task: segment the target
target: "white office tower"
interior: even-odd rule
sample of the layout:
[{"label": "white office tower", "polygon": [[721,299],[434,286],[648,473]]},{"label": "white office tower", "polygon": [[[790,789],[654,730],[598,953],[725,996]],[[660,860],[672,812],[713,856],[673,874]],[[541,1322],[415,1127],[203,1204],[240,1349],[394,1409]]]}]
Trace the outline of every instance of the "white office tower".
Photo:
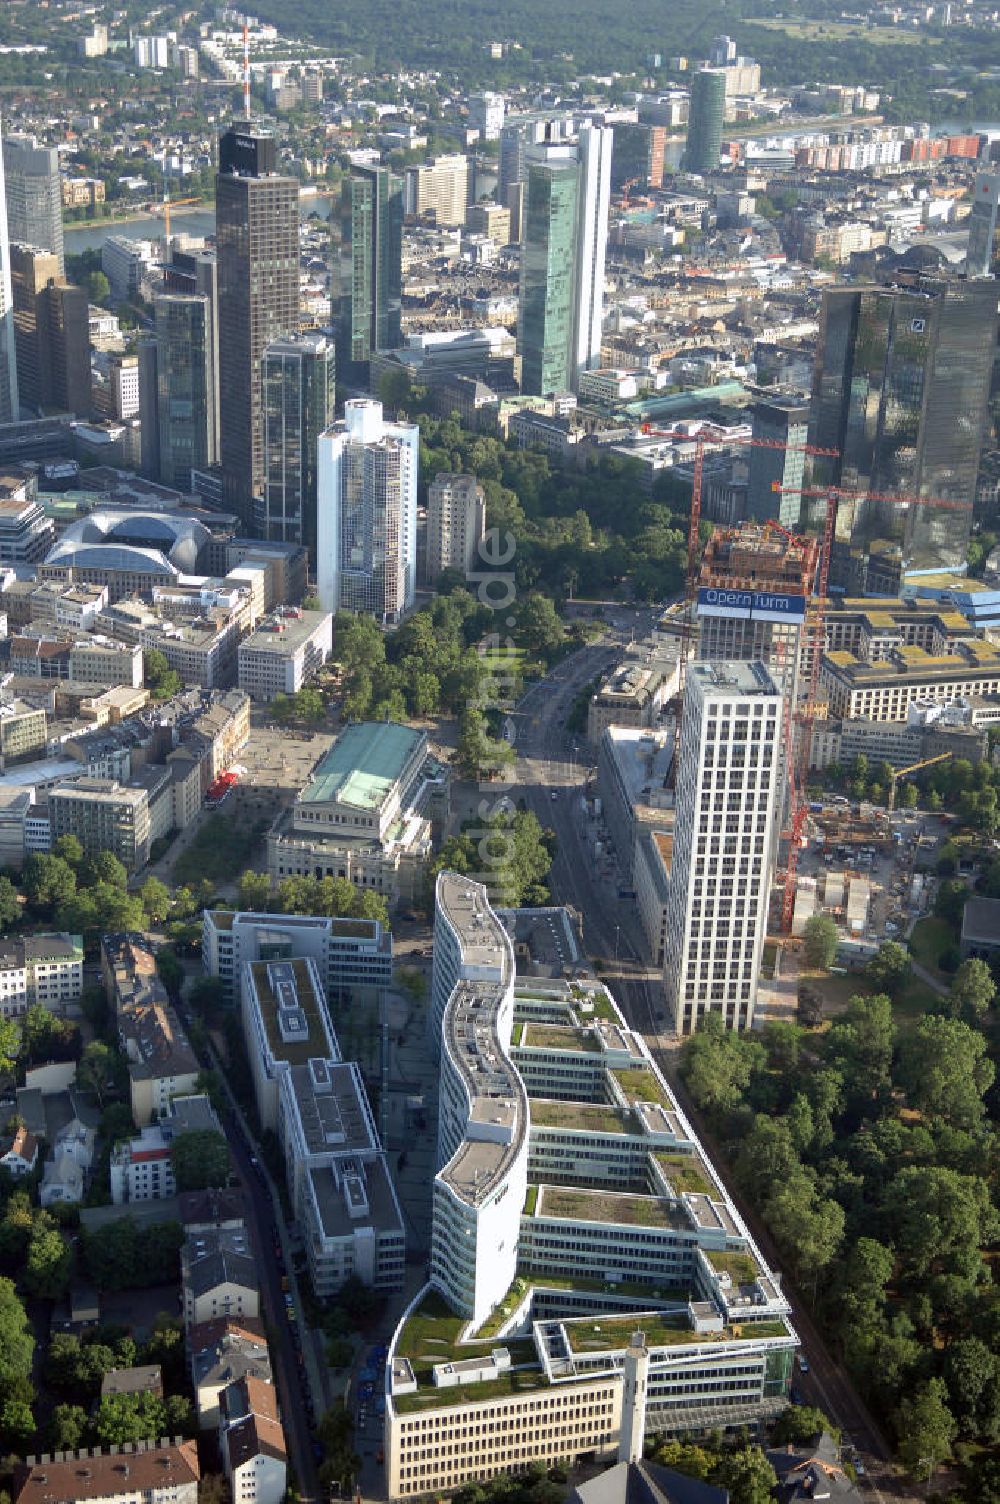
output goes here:
[{"label": "white office tower", "polygon": [[728,1028],[743,1029],[751,1025],[765,934],[774,861],[774,822],[779,816],[778,788],[782,741],[782,697],[762,663],[695,661],[687,667],[676,789],[676,817],[672,868],[667,896],[664,984],[673,1028],[678,1035],[692,1032],[705,1012],[719,1012]]},{"label": "white office tower", "polygon": [[983,171],[976,174],[968,223],[968,238],[965,274],[969,277],[996,276],[1000,268],[1000,173]]},{"label": "white office tower", "polygon": [[580,130],[578,149],[581,163],[580,201],[578,211],[580,237],[576,260],[577,282],[577,310],[575,322],[576,348],[574,390],[581,371],[598,367],[600,363],[612,156],[614,133],[611,127],[586,126]]},{"label": "white office tower", "polygon": [[6,197],[2,150],[0,150],[0,423],[16,422],[19,417],[19,402],[15,352],[13,306],[10,260],[10,247],[7,222]]},{"label": "white office tower", "polygon": [[417,491],[419,460],[419,430],[415,424],[385,422],[381,403],[367,398],[345,402],[344,418],[320,435],[318,443],[317,552],[317,584],[322,610],[371,613],[380,623],[397,623],[413,604],[415,590]]}]

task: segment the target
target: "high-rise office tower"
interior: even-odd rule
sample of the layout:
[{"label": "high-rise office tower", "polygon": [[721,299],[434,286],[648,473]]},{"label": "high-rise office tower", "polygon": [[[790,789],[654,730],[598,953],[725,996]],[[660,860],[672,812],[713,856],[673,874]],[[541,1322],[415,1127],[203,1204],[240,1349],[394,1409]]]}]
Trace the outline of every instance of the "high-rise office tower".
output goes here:
[{"label": "high-rise office tower", "polygon": [[854,591],[896,594],[904,575],[960,568],[966,557],[996,341],[998,293],[990,281],[941,280],[916,274],[906,286],[830,289],[824,294],[813,386],[810,437],[817,446],[838,450],[839,458],[816,460],[814,477],[851,491],[945,498],[968,504],[968,510],[845,499],[838,504],[832,581]]},{"label": "high-rise office tower", "polygon": [[68,284],[60,274],[57,255],[31,246],[12,244],[10,248],[11,286],[19,400],[34,412],[57,410],[87,418],[91,409],[91,380],[88,297],[83,289]]},{"label": "high-rise office tower", "polygon": [[417,485],[419,462],[419,430],[416,424],[395,424],[384,421],[381,402],[363,399],[346,401],[343,421],[331,426],[318,440],[317,584],[322,610],[371,613],[380,622],[397,622],[413,604],[415,587]]},{"label": "high-rise office tower", "polygon": [[0,423],[16,421],[19,415],[19,409],[10,262],[10,245],[7,228],[6,196],[3,178],[3,155],[0,151]]},{"label": "high-rise office tower", "polygon": [[613,127],[614,147],[612,159],[611,182],[613,190],[622,190],[627,184],[643,188],[661,188],[663,184],[666,138],[666,129],[662,125],[627,123],[618,123]]},{"label": "high-rise office tower", "polygon": [[682,164],[684,171],[707,176],[719,168],[726,98],[726,75],[721,69],[703,69],[693,75],[691,84],[688,129]]},{"label": "high-rise office tower", "polygon": [[402,181],[383,166],[354,166],[344,182],[341,205],[341,259],[337,321],[337,379],[367,386],[369,361],[374,351],[400,348],[401,339],[402,241]]},{"label": "high-rise office tower", "polygon": [[483,488],[473,475],[442,473],[427,487],[426,576],[429,583],[434,583],[445,569],[456,569],[468,578],[475,570],[485,532],[485,504]]},{"label": "high-rise office tower", "polygon": [[738,52],[737,43],[729,35],[721,34],[713,38],[710,56],[711,65],[719,67],[723,67],[736,61]]},{"label": "high-rise office tower", "polygon": [[598,366],[600,358],[613,133],[610,128],[582,127],[577,144],[537,146],[529,155],[520,288],[519,341],[522,363],[522,391],[532,395],[576,388],[582,371]]},{"label": "high-rise office tower", "polygon": [[247,123],[233,126],[220,139],[216,195],[218,290],[220,422],[220,455],[225,506],[251,524],[254,498],[260,495],[263,482],[263,429],[261,399],[261,356],[270,340],[296,330],[299,322],[299,194],[297,180],[277,173],[277,150],[274,138]]},{"label": "high-rise office tower", "polygon": [[[201,469],[216,462],[215,434],[216,430],[211,301],[202,294],[162,293],[154,300],[156,353],[155,410],[142,412],[144,467],[147,458],[146,423],[157,427],[158,477],[164,484],[185,492],[191,489],[191,469]],[[140,370],[140,403],[147,388]]]},{"label": "high-rise office tower", "polygon": [[407,168],[404,181],[404,210],[406,214],[419,216],[433,214],[439,226],[456,226],[464,223],[468,205],[472,198],[473,176],[473,160],[460,153],[454,153],[433,159],[423,164]]},{"label": "high-rise office tower", "polygon": [[9,240],[51,252],[57,257],[59,278],[65,274],[61,187],[58,151],[54,148],[38,146],[31,137],[7,136],[3,142],[4,172]]},{"label": "high-rise office tower", "polygon": [[971,209],[968,221],[969,228],[966,261],[966,274],[970,277],[1000,276],[1000,172],[978,172],[975,179]]},{"label": "high-rise office tower", "polygon": [[782,732],[782,698],[763,663],[710,663],[694,660],[688,665],[676,786],[676,814],[672,864],[667,903],[664,980],[670,1024],[677,1035],[692,1033],[704,1013],[717,1012],[728,1028],[741,1029],[751,1026],[767,924],[774,851],[773,825],[779,808],[779,754]]},{"label": "high-rise office tower", "polygon": [[182,251],[175,246],[171,250],[171,260],[164,268],[163,291],[191,295],[202,295],[209,300],[212,381],[214,397],[213,405],[214,429],[212,442],[213,452],[217,460],[219,448],[220,399],[219,388],[218,268],[217,257],[214,249]]},{"label": "high-rise office tower", "polygon": [[316,558],[317,440],[333,421],[335,398],[335,362],[333,342],[319,332],[309,332],[271,342],[263,355],[264,486],[257,526],[258,535],[273,542],[305,544],[314,563]]},{"label": "high-rise office tower", "polygon": [[[794,529],[800,525],[802,500],[801,491],[805,474],[805,449],[808,439],[809,410],[807,404],[793,399],[775,397],[755,403],[751,409],[752,439],[764,442],[749,447],[747,506],[747,517],[756,520],[776,519],[785,526]],[[765,447],[766,443],[784,447]]]}]

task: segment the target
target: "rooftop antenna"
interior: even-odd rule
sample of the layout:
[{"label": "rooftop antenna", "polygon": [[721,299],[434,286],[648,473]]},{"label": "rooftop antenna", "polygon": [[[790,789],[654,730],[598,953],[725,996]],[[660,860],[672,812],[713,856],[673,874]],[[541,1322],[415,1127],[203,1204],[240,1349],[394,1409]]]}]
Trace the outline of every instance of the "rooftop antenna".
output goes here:
[{"label": "rooftop antenna", "polygon": [[248,25],[245,18],[242,29],[243,41],[243,107],[244,119],[249,122],[251,117],[250,100],[250,77],[249,54]]}]

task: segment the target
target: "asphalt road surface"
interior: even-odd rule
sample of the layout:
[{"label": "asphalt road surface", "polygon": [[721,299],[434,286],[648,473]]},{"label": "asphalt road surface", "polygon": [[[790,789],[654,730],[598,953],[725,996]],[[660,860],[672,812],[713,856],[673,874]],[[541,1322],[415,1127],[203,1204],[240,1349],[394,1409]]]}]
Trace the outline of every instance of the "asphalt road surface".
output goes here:
[{"label": "asphalt road surface", "polygon": [[[604,877],[592,853],[594,826],[582,813],[580,800],[596,758],[596,750],[565,732],[565,720],[579,691],[619,657],[614,640],[606,640],[572,654],[524,694],[513,715],[517,792],[544,825],[555,829],[558,845],[549,880],[554,899],[575,908],[581,915],[585,950],[589,956],[602,958],[613,991],[631,1024],[644,1034],[679,1097],[680,1103],[721,1167],[719,1154],[677,1077],[676,1041],[658,1034],[663,987],[644,965],[639,917],[634,900],[618,899],[616,876]],[[863,1458],[867,1475],[859,1482],[873,1499],[912,1497],[891,1471],[890,1450],[842,1368],[830,1356],[800,1298],[785,1284],[808,1372],[795,1375],[795,1386],[805,1402],[816,1404],[840,1427]],[[766,1230],[726,1178],[728,1189],[767,1258],[780,1270],[781,1262]]]}]

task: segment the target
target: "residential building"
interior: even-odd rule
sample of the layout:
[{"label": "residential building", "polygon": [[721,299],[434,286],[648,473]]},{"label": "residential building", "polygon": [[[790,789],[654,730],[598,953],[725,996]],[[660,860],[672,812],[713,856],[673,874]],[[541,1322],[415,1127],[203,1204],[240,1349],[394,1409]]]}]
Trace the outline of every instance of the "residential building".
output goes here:
[{"label": "residential building", "polygon": [[346,877],[360,887],[383,893],[391,901],[412,901],[431,850],[431,803],[446,798],[446,774],[429,756],[426,735],[417,730],[389,722],[349,725],[317,764],[290,811],[280,816],[268,833],[268,870],[275,881],[286,875]]},{"label": "residential building", "polygon": [[74,834],[89,855],[109,850],[133,873],[148,861],[150,840],[149,800],[145,788],[124,786],[116,780],[85,777],[75,782],[59,784],[49,790],[48,800],[52,842],[65,834]]},{"label": "residential building", "polygon": [[196,1441],[164,1442],[137,1442],[127,1456],[119,1447],[106,1451],[95,1448],[59,1453],[52,1457],[30,1456],[14,1470],[14,1504],[105,1504],[197,1504],[200,1473]]},{"label": "residential building", "polygon": [[63,1015],[80,1000],[83,990],[83,948],[81,938],[63,932],[6,938],[0,942],[0,1016],[7,1019],[24,1014],[30,1006],[37,1004],[54,1013]]},{"label": "residential building", "polygon": [[244,965],[251,961],[308,958],[314,959],[328,999],[336,1006],[391,986],[393,966],[391,933],[380,921],[206,909],[203,916],[202,959],[206,974],[219,977],[238,998]]},{"label": "residential building", "polygon": [[413,606],[416,583],[416,524],[419,457],[419,430],[416,424],[386,422],[381,403],[373,400],[350,400],[345,403],[343,421],[333,425],[319,437],[318,484],[317,588],[322,609],[335,613],[340,610],[370,613],[382,624],[396,622]]},{"label": "residential building", "polygon": [[808,441],[809,405],[790,399],[778,397],[755,403],[751,408],[753,440],[760,441],[748,449],[747,518],[759,521],[773,518],[786,527],[794,529],[800,525],[802,500],[801,491],[805,474],[805,447]]},{"label": "residential building", "polygon": [[440,473],[428,487],[426,535],[426,579],[433,584],[445,569],[458,570],[468,581],[483,563],[480,552],[485,535],[485,498],[483,489],[474,476]]},{"label": "residential building", "polygon": [[[709,1421],[725,1426],[760,1423],[785,1407],[797,1340],[778,1277],[767,1267],[641,1039],[630,1031],[606,989],[591,979],[516,981],[509,935],[479,883],[443,872],[437,882],[434,954],[448,952],[456,978],[440,1016],[439,1168],[433,1183],[430,1282],[405,1311],[390,1344],[384,1445],[389,1499],[445,1492],[486,1477],[582,1456],[635,1456],[647,1435],[695,1430]],[[643,1193],[622,1193],[623,1184],[643,1185]]]},{"label": "residential building", "polygon": [[6,198],[2,153],[0,153],[0,423],[18,422],[19,416],[19,399],[17,381],[10,260],[10,241],[8,233]]},{"label": "residential building", "polygon": [[155,338],[151,356],[155,370],[155,381],[147,399],[152,405],[142,411],[144,456],[146,451],[146,424],[155,427],[156,476],[164,484],[186,493],[192,489],[191,471],[217,463],[218,416],[215,407],[218,394],[213,327],[214,306],[206,295],[161,292],[154,300]]},{"label": "residential building", "polygon": [[669,1024],[677,1035],[692,1033],[705,1013],[717,1012],[728,1029],[749,1028],[752,1022],[767,922],[775,852],[774,824],[779,818],[784,793],[779,784],[783,723],[783,697],[762,663],[694,661],[688,667],[682,716],[684,727],[676,778],[676,815],[669,891],[664,979]]},{"label": "residential building", "polygon": [[383,166],[353,165],[343,184],[341,207],[341,262],[334,308],[337,331],[337,376],[346,382],[366,388],[369,361],[376,350],[393,350],[401,344],[402,250],[403,182]]},{"label": "residential building", "polygon": [[272,1383],[251,1377],[244,1377],[226,1386],[220,1398],[219,1442],[223,1465],[234,1499],[243,1504],[282,1504],[287,1496],[287,1452],[284,1432],[279,1419],[277,1392]]},{"label": "residential building", "polygon": [[249,1236],[244,1226],[235,1229],[209,1228],[190,1231],[181,1252],[182,1301],[185,1326],[188,1331],[204,1322],[221,1318],[260,1317],[259,1283]]},{"label": "residential building", "polygon": [[91,408],[91,380],[88,301],[84,290],[68,284],[59,271],[59,256],[28,245],[13,243],[10,253],[15,344],[21,402],[34,412],[57,410],[88,418]]},{"label": "residential building", "polygon": [[520,290],[519,345],[522,361],[522,392],[541,395],[576,388],[580,372],[600,364],[605,265],[613,135],[611,128],[584,126],[575,145],[541,145],[529,149]]},{"label": "residential building", "polygon": [[119,1013],[118,1030],[120,1041],[127,1058],[130,1080],[130,1100],[133,1119],[141,1127],[168,1113],[172,1097],[196,1095],[199,1072],[199,1066],[174,1009],[167,1001],[163,1000],[134,1005]]},{"label": "residential building", "polygon": [[65,273],[59,152],[56,148],[41,146],[31,137],[8,135],[3,139],[3,163],[9,240],[52,253],[57,261],[56,275],[61,278]]},{"label": "residential building", "polygon": [[403,205],[405,214],[419,217],[432,214],[438,226],[454,226],[464,224],[471,195],[471,179],[475,170],[471,159],[459,153],[436,157],[421,165],[409,167],[405,170]]},{"label": "residential building", "polygon": [[262,494],[264,479],[264,430],[262,392],[264,350],[273,339],[296,332],[299,322],[299,241],[298,182],[277,173],[277,145],[273,136],[244,124],[231,127],[220,139],[216,197],[218,286],[220,425],[220,458],[225,506],[249,524],[253,518],[253,500]]},{"label": "residential building", "polygon": [[961,954],[964,959],[973,957],[992,962],[1000,952],[1000,900],[970,896],[966,901],[963,913],[961,936]]},{"label": "residential building", "polygon": [[[898,594],[904,577],[962,567],[966,558],[996,342],[997,298],[991,282],[917,276],[907,286],[832,288],[824,293],[812,396],[811,439],[817,446],[837,450],[838,458],[817,460],[814,477],[861,496],[838,501],[830,579],[853,593]],[[866,492],[919,498],[910,505],[864,500]],[[919,502],[920,497],[940,498],[955,505],[947,508]]]},{"label": "residential building", "polygon": [[109,1370],[102,1378],[100,1393],[101,1399],[115,1395],[151,1394],[160,1399],[164,1396],[162,1369],[158,1363],[150,1365],[137,1365]]},{"label": "residential building", "polygon": [[19,700],[0,703],[0,768],[5,770],[8,765],[29,757],[33,754],[43,754],[47,743],[47,718],[46,711]]},{"label": "residential building", "polygon": [[244,1378],[272,1383],[272,1370],[269,1352],[262,1323],[254,1317],[229,1317],[214,1318],[192,1327],[188,1335],[188,1348],[199,1430],[218,1430],[220,1414],[220,1396],[228,1386]]},{"label": "residential building", "polygon": [[317,528],[317,439],[335,419],[335,348],[333,342],[320,332],[309,332],[271,342],[263,354],[264,481],[256,530],[266,539],[306,546],[315,561]]},{"label": "residential building", "polygon": [[857,1484],[853,1470],[849,1476],[844,1464],[851,1454],[849,1448],[824,1430],[813,1444],[770,1449],[765,1454],[778,1479],[774,1493],[776,1504],[804,1504],[817,1499],[831,1500],[831,1504],[862,1504],[863,1495]]},{"label": "residential building", "polygon": [[34,1172],[38,1162],[39,1152],[39,1141],[22,1123],[15,1128],[10,1145],[0,1155],[0,1164],[7,1173],[16,1180],[22,1179]]},{"label": "residential building", "polygon": [[690,102],[687,135],[682,163],[684,171],[703,176],[709,175],[719,170],[723,128],[726,105],[727,78],[725,69],[703,68],[694,74],[691,83]]},{"label": "residential building", "polygon": [[315,675],[331,655],[333,644],[333,616],[328,612],[303,610],[292,606],[260,621],[254,631],[240,643],[238,651],[239,687],[255,701],[269,703],[278,694],[293,694]]},{"label": "residential building", "polygon": [[138,1136],[118,1142],[111,1151],[110,1180],[112,1204],[119,1205],[170,1198],[177,1192],[172,1160],[172,1144],[182,1134],[195,1131],[212,1131],[221,1134],[222,1128],[208,1097],[203,1095],[174,1096],[169,1104],[166,1116],[147,1125]]},{"label": "residential building", "polygon": [[966,255],[966,275],[970,277],[998,276],[1000,268],[1000,172],[981,171],[976,173],[972,194],[972,204],[968,220],[968,241]]},{"label": "residential building", "polygon": [[75,1116],[56,1131],[50,1157],[46,1160],[39,1189],[39,1202],[44,1207],[59,1204],[79,1204],[83,1198],[88,1177],[96,1155],[96,1130]]}]

